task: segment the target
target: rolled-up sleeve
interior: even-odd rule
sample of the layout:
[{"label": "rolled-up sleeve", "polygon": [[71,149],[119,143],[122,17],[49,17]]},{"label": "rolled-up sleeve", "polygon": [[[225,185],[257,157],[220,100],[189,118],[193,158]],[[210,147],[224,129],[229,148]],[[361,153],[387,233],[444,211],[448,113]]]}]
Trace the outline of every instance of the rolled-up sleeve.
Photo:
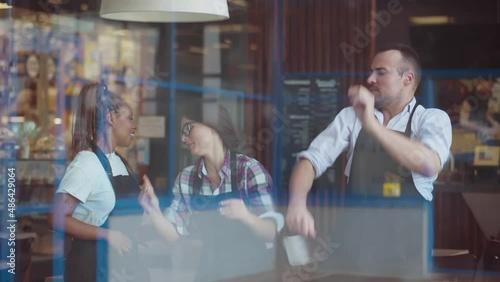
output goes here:
[{"label": "rolled-up sleeve", "polygon": [[348,148],[350,132],[353,128],[354,116],[354,112],[351,107],[342,110],[335,118],[333,122],[312,141],[308,149],[299,153],[297,156],[297,160],[304,158],[310,161],[315,170],[315,178],[319,177],[324,173],[327,168],[331,166],[342,152]]},{"label": "rolled-up sleeve", "polygon": [[[415,139],[434,151],[438,156],[441,163],[441,167],[443,167],[448,159],[452,140],[452,132],[451,123],[448,114],[438,109],[426,109],[420,117]],[[417,189],[424,198],[429,201],[432,201],[433,197],[432,192],[434,187],[432,183],[437,179],[437,174],[429,177],[413,172],[412,173],[413,181]]]},{"label": "rolled-up sleeve", "polygon": [[88,176],[85,171],[75,165],[71,165],[67,170],[56,192],[57,193],[65,193],[69,194],[79,200],[80,202],[85,203],[92,192],[97,185],[97,178],[93,178]]},{"label": "rolled-up sleeve", "polygon": [[452,139],[452,130],[450,118],[444,111],[437,109],[427,109],[421,117],[417,138],[420,142],[438,154],[441,162],[441,167],[443,167],[449,156]]},{"label": "rolled-up sleeve", "polygon": [[166,219],[175,225],[177,232],[181,235],[187,236],[189,233],[186,227],[187,227],[189,223],[189,219],[191,212],[187,203],[187,199],[188,195],[184,195],[182,198],[180,184],[183,176],[181,172],[177,178],[173,187],[173,199],[170,207],[166,208],[163,213]]}]

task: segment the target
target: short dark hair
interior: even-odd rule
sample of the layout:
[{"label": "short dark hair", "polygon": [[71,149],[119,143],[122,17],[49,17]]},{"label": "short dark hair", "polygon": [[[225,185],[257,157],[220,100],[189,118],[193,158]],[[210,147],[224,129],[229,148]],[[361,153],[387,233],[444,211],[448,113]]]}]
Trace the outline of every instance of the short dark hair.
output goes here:
[{"label": "short dark hair", "polygon": [[415,71],[415,81],[417,86],[419,85],[421,78],[421,66],[419,60],[419,56],[417,52],[413,48],[408,45],[401,43],[396,43],[393,42],[382,45],[378,50],[377,54],[383,52],[392,50],[396,50],[400,52],[403,58],[402,62],[398,67],[398,74],[402,75],[411,68]]},{"label": "short dark hair", "polygon": [[221,104],[215,103],[210,103],[206,104],[196,103],[190,103],[181,108],[179,112],[179,120],[183,117],[203,124],[215,130],[221,138],[224,146],[233,152],[237,152],[240,145],[240,140],[229,113]]}]

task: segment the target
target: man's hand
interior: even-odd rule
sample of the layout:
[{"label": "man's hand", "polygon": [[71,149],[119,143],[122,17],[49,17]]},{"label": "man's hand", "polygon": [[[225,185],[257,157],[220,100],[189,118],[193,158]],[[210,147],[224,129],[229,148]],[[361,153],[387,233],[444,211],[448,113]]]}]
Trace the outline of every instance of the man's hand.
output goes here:
[{"label": "man's hand", "polygon": [[361,85],[354,85],[349,88],[348,92],[348,96],[355,111],[357,116],[361,121],[364,127],[368,129],[377,121],[374,115],[375,99],[374,95],[365,87]]},{"label": "man's hand", "polygon": [[297,233],[304,236],[309,236],[315,239],[316,235],[316,232],[314,224],[314,219],[309,211],[305,205],[296,205],[290,204],[286,216],[286,223],[289,230]]}]

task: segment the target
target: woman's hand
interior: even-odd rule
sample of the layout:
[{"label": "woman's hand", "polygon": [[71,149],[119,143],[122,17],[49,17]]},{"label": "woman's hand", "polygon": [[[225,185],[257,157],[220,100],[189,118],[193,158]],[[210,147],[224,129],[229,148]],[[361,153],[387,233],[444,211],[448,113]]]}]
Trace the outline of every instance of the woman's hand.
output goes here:
[{"label": "woman's hand", "polygon": [[108,230],[107,241],[121,256],[122,254],[130,251],[132,247],[132,243],[130,239],[122,233],[118,231],[110,230]]},{"label": "woman's hand", "polygon": [[276,234],[276,224],[273,220],[269,219],[262,219],[255,215],[250,212],[242,199],[229,199],[221,202],[220,209],[221,214],[226,218],[239,220],[250,228],[254,232],[259,236],[267,240],[272,241]]},{"label": "woman's hand", "polygon": [[227,218],[240,220],[244,222],[249,220],[250,219],[252,214],[250,213],[242,199],[227,199],[229,200],[225,200],[220,203],[220,210],[221,214]]},{"label": "woman's hand", "polygon": [[141,190],[141,192],[138,198],[138,200],[140,204],[147,213],[150,213],[154,211],[160,211],[159,202],[158,198],[155,193],[152,185],[150,182],[149,178],[145,175],[143,177],[144,184],[140,186]]}]

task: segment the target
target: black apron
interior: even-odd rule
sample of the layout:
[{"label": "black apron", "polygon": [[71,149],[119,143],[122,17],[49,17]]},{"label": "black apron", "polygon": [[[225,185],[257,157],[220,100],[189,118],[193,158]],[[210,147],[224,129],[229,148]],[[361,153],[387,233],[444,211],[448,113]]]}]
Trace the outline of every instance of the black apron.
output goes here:
[{"label": "black apron", "polygon": [[[416,188],[410,171],[397,163],[382,147],[376,139],[372,136],[363,128],[362,128],[356,141],[353,154],[348,186],[347,194],[370,197],[375,196],[392,197],[396,198],[406,196],[423,198]],[[411,123],[413,116],[418,104],[415,104],[410,116],[404,133],[396,132],[404,135],[409,138],[411,137]]]},{"label": "black apron", "polygon": [[[149,282],[149,274],[147,268],[141,264],[139,260],[136,239],[132,236],[127,235],[132,241],[132,249],[121,257],[113,248],[109,248],[109,243],[105,240],[85,240],[72,238],[71,248],[67,256],[65,266],[64,277],[66,282],[89,282],[126,281]],[[100,148],[93,144],[92,149],[99,159],[109,178],[113,187],[117,200],[123,198],[134,196],[137,198],[140,190],[136,180],[132,176],[128,170],[129,175],[125,175],[113,176],[110,163]],[[108,254],[113,258],[115,267],[109,270],[108,258]],[[135,226],[131,226],[129,230],[116,230],[126,234],[130,233],[130,229],[138,228],[139,224],[135,224]],[[99,227],[108,228],[108,220]],[[124,164],[127,162],[119,155],[118,155]]]},{"label": "black apron", "polygon": [[246,195],[241,195],[237,187],[237,176],[236,163],[234,154],[230,152],[231,166],[231,192],[221,194],[214,196],[208,196],[200,195],[202,180],[198,175],[194,175],[193,192],[190,203],[192,214],[190,220],[190,233],[195,237],[199,237],[203,244],[196,276],[196,281],[203,282],[217,281],[266,271],[274,268],[274,249],[267,249],[264,240],[256,235],[250,228],[240,221],[226,218],[219,212],[220,202],[227,199],[243,199],[248,207],[250,201]]},{"label": "black apron", "polygon": [[[341,242],[340,248],[334,252],[336,266],[341,270],[346,269],[370,275],[385,275],[397,277],[408,275],[418,275],[420,264],[418,252],[422,252],[420,243],[422,226],[418,211],[425,201],[414,185],[412,176],[410,171],[401,167],[365,129],[361,129],[355,145],[347,190],[344,204],[338,208],[336,227],[332,236],[335,242]],[[410,139],[411,133],[411,124],[413,116],[418,104],[416,104],[411,112],[404,134]]]}]

